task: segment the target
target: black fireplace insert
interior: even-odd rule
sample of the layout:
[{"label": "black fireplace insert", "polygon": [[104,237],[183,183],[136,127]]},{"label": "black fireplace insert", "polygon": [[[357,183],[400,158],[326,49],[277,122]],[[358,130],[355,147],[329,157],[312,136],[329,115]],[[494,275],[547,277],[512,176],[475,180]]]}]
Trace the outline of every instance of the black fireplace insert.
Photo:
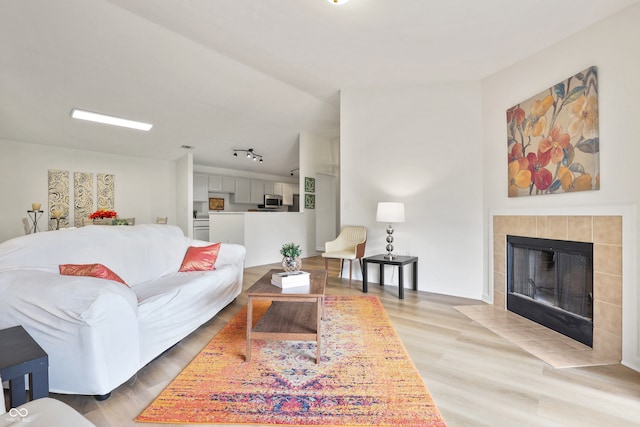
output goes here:
[{"label": "black fireplace insert", "polygon": [[507,309],[585,344],[591,347],[593,342],[593,244],[591,243],[511,236],[507,236]]}]

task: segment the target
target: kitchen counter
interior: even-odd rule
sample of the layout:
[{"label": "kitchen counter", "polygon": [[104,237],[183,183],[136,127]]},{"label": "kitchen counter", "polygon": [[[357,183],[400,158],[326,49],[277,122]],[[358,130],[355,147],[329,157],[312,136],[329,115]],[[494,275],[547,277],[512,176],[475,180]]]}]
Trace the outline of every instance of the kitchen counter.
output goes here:
[{"label": "kitchen counter", "polygon": [[245,261],[245,267],[281,262],[282,256],[279,252],[283,244],[293,242],[300,245],[302,252],[302,256],[307,256],[307,237],[305,214],[300,212],[269,212],[265,216],[265,212],[216,212],[209,215],[212,242],[236,243],[244,245],[248,251]]}]

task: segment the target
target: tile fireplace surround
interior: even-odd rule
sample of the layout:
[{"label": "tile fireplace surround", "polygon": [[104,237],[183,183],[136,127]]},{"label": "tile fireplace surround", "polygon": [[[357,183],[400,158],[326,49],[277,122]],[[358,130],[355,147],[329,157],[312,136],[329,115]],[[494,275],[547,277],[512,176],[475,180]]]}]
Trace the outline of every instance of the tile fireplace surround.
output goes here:
[{"label": "tile fireplace surround", "polygon": [[493,303],[495,307],[506,308],[506,236],[510,235],[585,242],[593,243],[594,330],[593,351],[614,360],[621,361],[622,354],[622,216],[493,216],[493,223]]}]

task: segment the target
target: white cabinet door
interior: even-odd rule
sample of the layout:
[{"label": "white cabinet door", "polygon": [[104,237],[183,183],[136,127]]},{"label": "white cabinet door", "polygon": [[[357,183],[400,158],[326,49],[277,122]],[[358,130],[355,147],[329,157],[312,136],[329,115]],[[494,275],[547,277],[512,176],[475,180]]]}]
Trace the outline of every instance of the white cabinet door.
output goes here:
[{"label": "white cabinet door", "polygon": [[202,202],[208,200],[208,176],[201,174],[194,174],[193,179],[193,198],[194,202]]},{"label": "white cabinet door", "polygon": [[209,228],[194,228],[194,239],[199,240],[205,241],[209,241]]},{"label": "white cabinet door", "polygon": [[219,176],[215,175],[209,175],[208,190],[211,192],[235,193],[236,189],[236,177]]},{"label": "white cabinet door", "polygon": [[226,193],[235,193],[236,187],[236,179],[235,177],[231,177],[223,176],[222,179],[222,191]]},{"label": "white cabinet door", "polygon": [[208,179],[208,190],[212,192],[221,192],[223,188],[223,178],[222,176],[210,175]]},{"label": "white cabinet door", "polygon": [[283,193],[282,195],[283,205],[289,206],[293,205],[293,188],[294,184],[286,183],[283,186]]},{"label": "white cabinet door", "polygon": [[251,203],[251,180],[247,178],[236,178],[235,195],[234,199],[235,203]]},{"label": "white cabinet door", "polygon": [[272,181],[265,181],[264,184],[264,194],[268,194],[271,195],[275,194],[274,191],[274,182]]},{"label": "white cabinet door", "polygon": [[274,185],[274,189],[272,194],[283,196],[284,189],[283,191],[283,189],[285,184],[280,182],[275,182]]},{"label": "white cabinet door", "polygon": [[251,182],[251,194],[250,198],[252,203],[257,204],[264,204],[264,196],[265,192],[264,190],[265,186],[264,185],[264,181],[260,180],[256,180],[252,179]]}]

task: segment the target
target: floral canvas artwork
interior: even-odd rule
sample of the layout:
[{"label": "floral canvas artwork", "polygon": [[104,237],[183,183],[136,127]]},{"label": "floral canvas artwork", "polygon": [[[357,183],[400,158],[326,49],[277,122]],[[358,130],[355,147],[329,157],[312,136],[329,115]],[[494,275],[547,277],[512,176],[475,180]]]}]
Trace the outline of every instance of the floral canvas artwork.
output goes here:
[{"label": "floral canvas artwork", "polygon": [[593,66],[512,107],[507,110],[508,158],[508,197],[517,197],[594,190],[598,190],[600,185],[599,155],[598,104],[597,68]]},{"label": "floral canvas artwork", "polygon": [[74,212],[75,226],[80,227],[84,225],[84,219],[88,217],[93,210],[93,173],[74,172]]},{"label": "floral canvas artwork", "polygon": [[[55,230],[60,227],[69,227],[69,203],[70,198],[69,191],[69,171],[65,170],[50,169],[48,172],[48,215],[49,219],[48,226],[48,230]],[[55,213],[59,216],[59,220],[53,219]]]},{"label": "floral canvas artwork", "polygon": [[115,197],[115,178],[113,174],[107,174],[97,173],[97,205],[98,209],[113,210],[115,205],[114,201]]}]

